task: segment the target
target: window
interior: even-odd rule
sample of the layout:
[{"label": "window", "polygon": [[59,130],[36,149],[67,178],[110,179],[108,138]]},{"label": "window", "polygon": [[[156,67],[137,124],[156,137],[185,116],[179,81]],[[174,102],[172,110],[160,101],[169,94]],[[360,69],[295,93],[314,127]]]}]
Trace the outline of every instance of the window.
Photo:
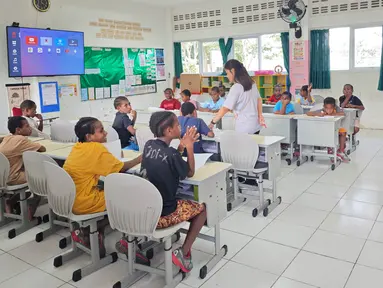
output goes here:
[{"label": "window", "polygon": [[258,44],[258,38],[251,38],[247,39],[239,39],[234,41],[234,59],[235,59],[243,63],[243,64],[248,71],[255,71],[259,70]]},{"label": "window", "polygon": [[380,67],[382,48],[382,27],[371,27],[365,28],[355,29],[354,33],[355,37],[355,67]]},{"label": "window", "polygon": [[281,38],[279,33],[277,34],[270,34],[261,36],[261,43],[262,47],[261,54],[262,55],[261,62],[261,70],[273,70],[278,65],[284,67],[284,62],[282,46]]},{"label": "window", "polygon": [[182,42],[181,44],[183,69],[184,73],[200,73],[199,62],[199,42],[195,41],[193,42]]},{"label": "window", "polygon": [[218,40],[217,41],[211,42],[204,42],[202,43],[203,63],[203,72],[206,73],[222,73],[223,71],[223,63],[222,56],[219,45]]},{"label": "window", "polygon": [[330,59],[330,70],[349,70],[349,66],[350,60],[349,62],[350,52],[350,27],[345,27],[343,28],[338,28],[330,29],[329,32]]}]

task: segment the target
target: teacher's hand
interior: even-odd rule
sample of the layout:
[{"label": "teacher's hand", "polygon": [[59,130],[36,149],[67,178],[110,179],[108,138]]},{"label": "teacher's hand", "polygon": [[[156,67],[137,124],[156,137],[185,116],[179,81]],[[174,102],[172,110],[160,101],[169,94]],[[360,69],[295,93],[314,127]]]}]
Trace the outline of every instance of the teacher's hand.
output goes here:
[{"label": "teacher's hand", "polygon": [[262,127],[266,128],[266,125],[265,120],[262,114],[261,116],[260,114],[259,118],[259,122]]}]

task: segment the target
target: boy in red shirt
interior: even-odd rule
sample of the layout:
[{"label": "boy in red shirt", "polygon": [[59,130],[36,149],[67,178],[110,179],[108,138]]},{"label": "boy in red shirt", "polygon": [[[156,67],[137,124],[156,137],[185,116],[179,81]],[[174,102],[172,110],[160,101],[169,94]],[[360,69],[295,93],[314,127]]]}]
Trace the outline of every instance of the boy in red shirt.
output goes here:
[{"label": "boy in red shirt", "polygon": [[275,104],[281,100],[282,93],[282,89],[280,85],[278,83],[274,88],[274,93],[269,99],[267,102],[267,104]]},{"label": "boy in red shirt", "polygon": [[180,110],[181,106],[181,104],[178,100],[174,98],[174,94],[172,89],[171,88],[167,88],[166,90],[165,88],[164,94],[166,99],[161,102],[160,108],[162,108],[166,110]]}]

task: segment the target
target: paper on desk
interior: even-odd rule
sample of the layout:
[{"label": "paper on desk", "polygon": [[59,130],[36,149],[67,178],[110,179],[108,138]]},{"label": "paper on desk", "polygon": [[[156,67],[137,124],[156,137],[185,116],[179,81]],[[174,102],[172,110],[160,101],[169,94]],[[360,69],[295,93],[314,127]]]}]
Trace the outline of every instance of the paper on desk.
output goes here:
[{"label": "paper on desk", "polygon": [[321,118],[335,118],[335,116],[331,116],[327,115],[329,116],[316,116],[314,117]]},{"label": "paper on desk", "polygon": [[[195,160],[195,171],[196,171],[204,166],[209,158],[214,154],[210,153],[202,153],[200,154],[194,154]],[[186,162],[187,158],[185,157],[183,157]]]}]

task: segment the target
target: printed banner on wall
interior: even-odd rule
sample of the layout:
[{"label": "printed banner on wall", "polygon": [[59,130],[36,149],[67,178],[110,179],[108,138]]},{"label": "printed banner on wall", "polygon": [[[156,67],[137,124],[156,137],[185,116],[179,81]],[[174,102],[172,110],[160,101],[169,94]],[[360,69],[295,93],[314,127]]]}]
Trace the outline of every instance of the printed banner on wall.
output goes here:
[{"label": "printed banner on wall", "polygon": [[297,95],[303,85],[309,85],[309,41],[305,40],[295,40],[290,42],[290,75],[291,85],[291,91]]},{"label": "printed banner on wall", "polygon": [[30,84],[28,83],[25,83],[21,84],[6,84],[7,91],[8,97],[9,108],[10,110],[10,115],[12,115],[12,109],[15,108],[19,108],[21,103],[25,100],[30,99]]}]

